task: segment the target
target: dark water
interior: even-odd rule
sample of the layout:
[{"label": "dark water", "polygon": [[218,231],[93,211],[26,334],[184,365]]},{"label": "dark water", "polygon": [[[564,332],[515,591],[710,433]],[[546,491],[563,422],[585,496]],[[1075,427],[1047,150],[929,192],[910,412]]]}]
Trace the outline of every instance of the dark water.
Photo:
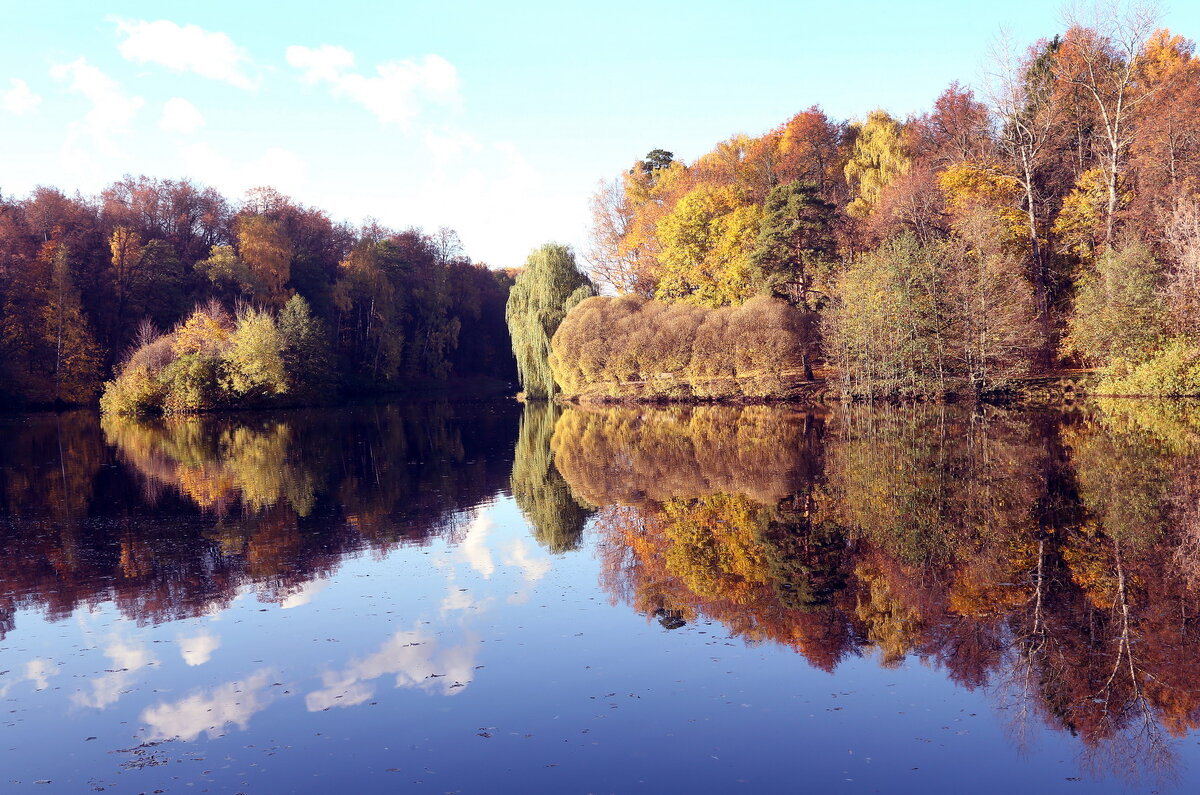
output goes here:
[{"label": "dark water", "polygon": [[7,792],[911,792],[1193,792],[1200,778],[1200,410],[1129,402],[1063,414],[959,408],[853,409],[811,414],[776,408],[559,410],[510,404],[432,404],[142,423],[75,414],[0,418],[0,790]]}]

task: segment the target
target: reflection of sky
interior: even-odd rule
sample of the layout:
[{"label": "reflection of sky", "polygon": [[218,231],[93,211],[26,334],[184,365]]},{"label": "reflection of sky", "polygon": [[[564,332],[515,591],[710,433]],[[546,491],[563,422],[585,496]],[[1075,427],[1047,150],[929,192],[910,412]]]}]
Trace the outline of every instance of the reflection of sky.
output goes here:
[{"label": "reflection of sky", "polygon": [[[1028,745],[1018,750],[1011,741],[1013,716],[984,691],[963,691],[933,668],[912,662],[890,671],[868,657],[848,659],[833,676],[812,668],[790,650],[732,640],[721,626],[700,622],[669,632],[598,591],[595,548],[552,557],[533,541],[511,500],[503,500],[467,515],[460,543],[402,547],[385,557],[346,558],[330,580],[305,586],[280,605],[258,602],[251,585],[229,607],[202,618],[140,627],[106,604],[79,611],[74,620],[49,624],[26,612],[0,648],[0,688],[9,711],[0,722],[5,782],[51,780],[35,792],[179,790],[185,781],[213,791],[627,791],[635,781],[646,791],[908,791],[1036,792],[1123,791],[1123,785],[1069,781],[1081,775],[1078,742],[1066,734],[1042,731],[1034,717]],[[960,790],[938,789],[943,782],[971,782]]]},{"label": "reflection of sky", "polygon": [[347,559],[332,579],[309,582],[276,606],[254,600],[252,584],[232,604],[202,617],[158,626],[138,626],[107,603],[78,611],[77,621],[48,624],[34,615],[22,615],[2,654],[7,662],[20,650],[44,649],[49,653],[23,655],[23,662],[0,677],[0,696],[19,699],[30,712],[21,722],[51,731],[41,716],[62,713],[100,739],[121,727],[107,747],[142,742],[214,740],[234,734],[253,736],[261,714],[294,702],[308,712],[355,707],[378,700],[391,688],[440,697],[463,694],[481,673],[479,659],[487,640],[475,627],[500,603],[528,593],[550,570],[551,558],[526,537],[509,502],[472,510],[460,543],[401,548],[382,560],[364,556]]}]

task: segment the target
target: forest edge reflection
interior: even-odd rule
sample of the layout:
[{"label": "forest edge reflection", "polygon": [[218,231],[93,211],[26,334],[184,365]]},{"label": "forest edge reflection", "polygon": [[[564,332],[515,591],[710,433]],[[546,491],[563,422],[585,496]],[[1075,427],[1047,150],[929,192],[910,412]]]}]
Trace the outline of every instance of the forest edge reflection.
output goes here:
[{"label": "forest edge reflection", "polygon": [[774,642],[798,651],[812,666],[831,672],[846,658],[872,653],[886,667],[915,656],[967,689],[986,688],[1019,744],[1037,722],[1075,734],[1095,772],[1171,774],[1173,742],[1200,725],[1200,666],[1193,662],[1200,576],[1200,411],[1193,404],[1108,401],[1069,415],[935,406],[842,409],[819,414],[766,406],[578,409],[547,406],[429,404],[210,419],[98,422],[91,414],[42,415],[9,423],[3,466],[3,631],[12,631],[16,611],[34,607],[58,621],[82,605],[110,601],[140,623],[203,615],[250,585],[264,601],[282,602],[336,569],[345,557],[443,537],[454,542],[470,510],[509,489],[540,544],[556,554],[578,549],[589,520],[601,559],[601,584],[611,597],[671,630],[704,617],[751,643]]}]

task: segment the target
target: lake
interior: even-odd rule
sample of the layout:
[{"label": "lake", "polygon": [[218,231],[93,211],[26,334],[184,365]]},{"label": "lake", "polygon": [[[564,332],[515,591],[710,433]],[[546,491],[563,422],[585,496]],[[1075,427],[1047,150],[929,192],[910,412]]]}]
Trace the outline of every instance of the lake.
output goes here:
[{"label": "lake", "polygon": [[238,793],[329,792],[529,793],[725,792],[1193,792],[1200,784],[1200,410],[1192,405],[1110,401],[1059,413],[970,406],[836,407],[809,412],[787,407],[567,408],[499,402],[423,403],[148,421],[102,419],[89,412],[0,416],[0,786],[5,792]]}]

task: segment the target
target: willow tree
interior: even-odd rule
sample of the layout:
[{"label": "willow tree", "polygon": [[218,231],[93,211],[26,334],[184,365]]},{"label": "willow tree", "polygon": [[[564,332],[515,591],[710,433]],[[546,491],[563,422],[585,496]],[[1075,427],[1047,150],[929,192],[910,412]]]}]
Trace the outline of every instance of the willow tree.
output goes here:
[{"label": "willow tree", "polygon": [[551,338],[570,309],[583,300],[595,294],[594,286],[579,270],[570,247],[559,244],[546,244],[531,253],[510,292],[506,308],[506,316],[521,383],[527,399],[547,399],[558,392],[549,364]]},{"label": "willow tree", "polygon": [[870,113],[867,119],[857,130],[857,134],[850,157],[844,168],[845,177],[852,190],[854,198],[847,207],[847,213],[856,218],[865,218],[873,212],[879,200],[881,192],[896,178],[908,172],[911,162],[903,144],[902,125],[883,110],[877,110]]}]

